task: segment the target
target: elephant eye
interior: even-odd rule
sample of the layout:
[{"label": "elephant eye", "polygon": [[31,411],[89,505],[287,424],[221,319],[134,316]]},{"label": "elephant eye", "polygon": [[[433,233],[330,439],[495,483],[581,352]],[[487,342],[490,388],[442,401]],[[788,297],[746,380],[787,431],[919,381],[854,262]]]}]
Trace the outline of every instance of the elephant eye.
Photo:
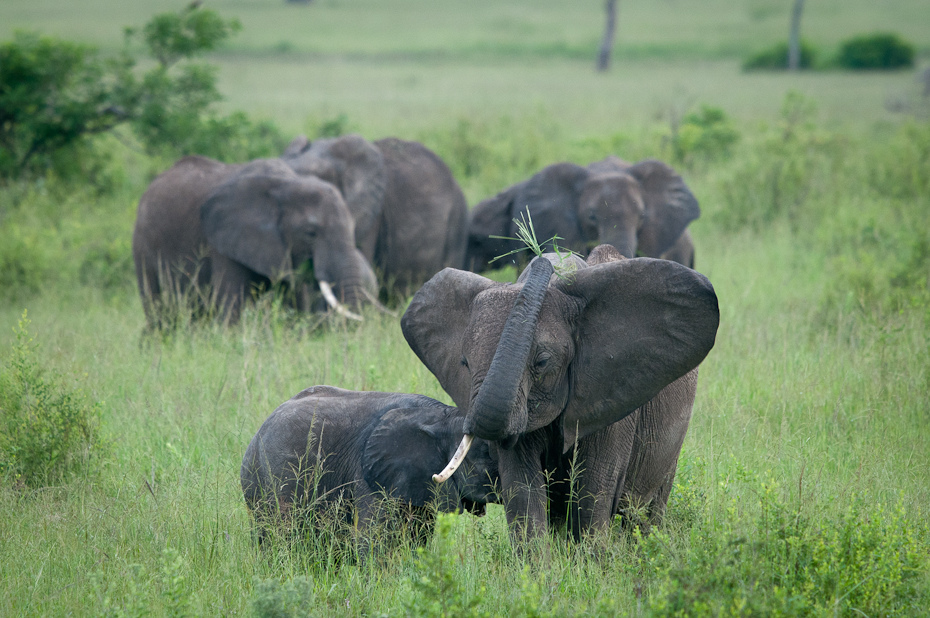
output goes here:
[{"label": "elephant eye", "polygon": [[536,369],[542,369],[546,367],[551,357],[547,354],[541,354],[536,358],[535,365]]},{"label": "elephant eye", "polygon": [[468,368],[469,367],[467,359],[463,356],[461,359],[461,364],[466,368]]}]

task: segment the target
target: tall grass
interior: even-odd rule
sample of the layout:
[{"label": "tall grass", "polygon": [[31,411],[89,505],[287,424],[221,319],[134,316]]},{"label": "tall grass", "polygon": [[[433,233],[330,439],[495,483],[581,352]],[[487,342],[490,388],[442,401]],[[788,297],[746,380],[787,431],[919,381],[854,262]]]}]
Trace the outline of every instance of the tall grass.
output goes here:
[{"label": "tall grass", "polygon": [[[246,445],[264,418],[282,401],[311,384],[423,394],[449,400],[405,344],[396,319],[371,312],[362,326],[290,314],[268,299],[248,309],[234,329],[203,321],[157,337],[143,337],[143,317],[128,264],[112,266],[114,285],[81,278],[85,242],[101,235],[96,229],[78,235],[65,222],[44,231],[53,242],[39,245],[62,262],[33,288],[20,288],[0,305],[0,347],[9,347],[22,308],[28,308],[42,364],[77,377],[78,387],[100,405],[101,429],[111,446],[102,460],[50,488],[0,488],[0,533],[14,541],[0,545],[0,614],[199,614],[307,611],[319,615],[395,614],[452,606],[493,614],[532,615],[666,613],[772,612],[911,613],[930,601],[927,567],[930,451],[927,447],[930,329],[926,213],[930,206],[919,170],[927,168],[926,125],[912,124],[875,141],[844,136],[828,131],[812,110],[785,147],[815,159],[784,178],[796,199],[786,211],[751,182],[779,160],[757,144],[784,137],[783,120],[773,119],[771,129],[741,128],[743,137],[730,156],[695,163],[687,181],[701,198],[705,215],[694,224],[698,268],[713,281],[721,303],[721,325],[715,348],[702,366],[698,398],[664,527],[644,541],[619,529],[577,544],[551,539],[543,549],[519,556],[511,550],[502,509],[493,506],[484,520],[465,515],[449,518],[424,554],[401,546],[370,565],[335,559],[337,547],[325,541],[257,551],[238,485],[238,466]],[[530,171],[534,160],[513,159],[525,140],[517,130],[508,143],[506,119],[489,133],[462,130],[459,120],[431,130],[451,166],[478,192]],[[62,220],[104,221],[112,241],[128,238],[133,216],[127,193],[64,200]],[[610,141],[566,139],[557,124],[533,157],[596,158],[613,149]],[[38,192],[26,194],[4,216],[24,229],[44,230],[59,194]],[[662,144],[648,133],[619,144],[635,157]],[[738,191],[757,200],[746,220]]]}]

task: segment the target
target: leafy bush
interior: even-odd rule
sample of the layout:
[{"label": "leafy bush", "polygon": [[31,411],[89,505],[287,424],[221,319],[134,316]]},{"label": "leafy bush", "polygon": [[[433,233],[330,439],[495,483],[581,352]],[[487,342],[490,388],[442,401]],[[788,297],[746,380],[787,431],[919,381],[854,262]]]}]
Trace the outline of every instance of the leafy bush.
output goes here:
[{"label": "leafy bush", "polygon": [[100,446],[98,432],[100,404],[88,402],[82,390],[70,390],[65,387],[63,377],[43,370],[35,359],[36,347],[28,331],[29,321],[24,313],[16,330],[16,340],[6,366],[0,369],[0,474],[4,478],[30,486],[39,486],[61,480],[69,473],[77,470],[86,462],[89,454]]},{"label": "leafy bush", "polygon": [[417,549],[416,576],[412,583],[416,595],[407,602],[407,614],[413,616],[482,616],[478,609],[481,599],[480,595],[473,595],[464,590],[455,572],[455,561],[458,554],[453,539],[453,525],[456,518],[455,514],[437,513],[435,535],[431,549],[421,548]]},{"label": "leafy bush", "polygon": [[255,587],[255,591],[252,598],[252,605],[255,615],[261,618],[281,618],[300,617],[310,615],[310,611],[315,605],[316,596],[314,588],[314,583],[312,577],[297,577],[282,583],[273,579],[258,582]]},{"label": "leafy bush", "polygon": [[[780,42],[771,47],[757,53],[745,60],[742,66],[744,71],[761,70],[784,70],[788,68],[788,58],[789,50],[787,42]],[[808,69],[813,67],[817,56],[816,50],[809,42],[801,40],[800,48],[799,68]]]},{"label": "leafy bush", "polygon": [[[729,516],[716,525],[705,520],[694,528],[684,547],[675,547],[668,533],[661,530],[640,541],[639,549],[644,575],[653,581],[648,599],[649,614],[660,615],[716,616],[725,615],[909,615],[923,607],[930,598],[927,582],[928,558],[920,549],[929,529],[921,517],[908,518],[900,507],[890,511],[854,497],[844,511],[834,518],[817,522],[799,507],[786,507],[775,480],[754,478],[746,473],[741,481],[750,483],[758,496],[753,519],[744,524]],[[728,510],[733,513],[740,507],[733,501]]]},{"label": "leafy bush", "polygon": [[914,63],[914,46],[893,33],[873,33],[854,37],[842,43],[837,58],[837,63],[840,67],[857,70],[862,69],[878,69],[885,70],[912,67]]},{"label": "leafy bush", "polygon": [[[197,153],[226,160],[251,158],[280,152],[286,142],[272,122],[254,122],[241,112],[222,117],[213,107],[222,98],[216,87],[216,67],[190,62],[196,55],[215,48],[241,27],[236,20],[225,21],[216,13],[193,4],[179,13],[156,15],[141,31],[147,54],[156,60],[156,66],[141,74],[130,46],[138,34],[133,28],[126,31],[126,46],[117,58],[101,59],[93,48],[27,33],[17,33],[13,41],[0,47],[0,179],[9,179],[55,169],[56,153],[69,148],[84,156],[89,138],[128,122],[150,153],[172,156]],[[67,163],[75,157],[65,157],[56,163]],[[85,152],[78,152],[83,143]]]},{"label": "leafy bush", "polygon": [[34,34],[17,32],[13,41],[0,45],[0,178],[11,178],[50,167],[53,153],[76,144],[94,134],[107,131],[126,120],[124,93],[119,84],[105,78],[109,65],[99,60],[91,48]]},{"label": "leafy bush", "polygon": [[816,108],[813,102],[796,92],[789,92],[783,102],[780,122],[767,130],[751,143],[745,144],[733,166],[729,167],[720,181],[724,209],[716,214],[717,221],[725,228],[732,229],[746,226],[758,228],[784,216],[796,228],[803,217],[815,219],[824,213],[804,208],[818,195],[826,191],[831,185],[837,167],[843,160],[845,142],[842,137],[817,130],[814,120]]},{"label": "leafy bush", "polygon": [[726,114],[721,108],[702,105],[698,111],[689,113],[684,117],[680,126],[674,129],[669,140],[673,157],[677,162],[689,164],[699,157],[710,159],[719,158],[729,155],[732,146],[739,140],[740,134]]}]

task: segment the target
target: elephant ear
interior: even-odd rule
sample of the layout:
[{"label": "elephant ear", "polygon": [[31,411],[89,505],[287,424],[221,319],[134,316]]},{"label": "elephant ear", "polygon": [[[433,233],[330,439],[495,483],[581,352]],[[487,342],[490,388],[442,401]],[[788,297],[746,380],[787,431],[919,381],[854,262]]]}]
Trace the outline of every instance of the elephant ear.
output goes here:
[{"label": "elephant ear", "polygon": [[469,264],[470,269],[478,271],[496,257],[504,255],[513,249],[513,242],[500,238],[491,237],[509,237],[512,223],[514,200],[525,183],[519,183],[476,205],[469,214],[468,235],[468,247],[469,261],[477,260],[482,263]]},{"label": "elephant ear", "polygon": [[[456,440],[461,440],[464,418],[456,415],[450,415],[446,406],[397,408],[388,411],[377,422],[365,444],[362,459],[362,469],[365,481],[373,489],[404,500],[416,506],[424,506],[434,499],[436,490],[431,476],[444,468],[455,445]],[[453,505],[440,505],[445,511],[457,508],[457,499]]]},{"label": "elephant ear", "polygon": [[699,217],[700,209],[696,198],[679,175],[670,167],[661,161],[653,160],[645,160],[629,167],[627,171],[636,178],[640,184],[645,205],[644,220],[638,236],[639,253],[653,257],[658,257],[673,245],[691,221]]},{"label": "elephant ear", "polygon": [[289,158],[296,157],[308,147],[309,142],[305,135],[298,135],[291,141],[282,153],[282,158]]},{"label": "elephant ear", "polygon": [[577,271],[573,279],[557,282],[554,287],[578,299],[583,308],[577,322],[576,356],[571,367],[573,394],[564,416],[565,449],[571,448],[574,441],[621,419],[651,399],[667,385],[700,364],[714,345],[719,319],[717,298],[710,282],[702,275],[675,262],[649,258],[637,258],[603,262]]},{"label": "elephant ear", "polygon": [[468,272],[451,268],[446,268],[426,282],[414,296],[401,321],[402,331],[410,347],[424,364],[438,379],[442,387],[459,407],[467,409],[471,394],[471,380],[468,370],[462,363],[463,340],[465,331],[471,317],[472,302],[479,293],[497,284],[487,278]]},{"label": "elephant ear", "polygon": [[279,200],[287,188],[287,184],[295,180],[297,176],[290,176],[272,168],[268,169],[248,168],[213,191],[200,208],[201,221],[204,233],[209,244],[220,253],[269,278],[275,279],[282,272],[291,268],[289,252],[279,229],[280,210]]}]

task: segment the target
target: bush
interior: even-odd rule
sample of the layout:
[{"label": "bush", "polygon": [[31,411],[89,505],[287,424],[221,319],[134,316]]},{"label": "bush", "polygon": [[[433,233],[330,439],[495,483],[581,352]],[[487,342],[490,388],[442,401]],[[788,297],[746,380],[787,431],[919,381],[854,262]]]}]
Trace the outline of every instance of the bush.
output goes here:
[{"label": "bush", "polygon": [[829,189],[837,168],[843,160],[845,142],[841,136],[819,131],[814,123],[816,108],[813,102],[796,92],[789,92],[783,103],[780,122],[767,130],[740,151],[733,166],[728,167],[721,179],[721,189],[724,208],[715,215],[719,223],[725,228],[734,229],[746,226],[759,229],[779,218],[785,218],[796,229],[803,217],[808,221],[816,221],[816,217],[823,215],[823,211],[806,208],[812,200]]},{"label": "bush", "polygon": [[[782,42],[757,53],[746,60],[742,67],[744,71],[761,70],[784,70],[788,68],[788,55],[789,51],[787,42]],[[816,50],[810,43],[802,40],[800,46],[800,68],[807,69],[814,67],[816,55]]]},{"label": "bush", "polygon": [[912,67],[914,63],[914,46],[893,33],[875,33],[873,34],[861,35],[845,41],[841,45],[837,59],[837,63],[840,67],[857,70],[866,69],[876,69],[885,70]]},{"label": "bush", "polygon": [[0,478],[29,486],[41,486],[64,479],[67,474],[78,470],[87,460],[91,452],[100,446],[98,432],[100,404],[88,402],[82,390],[71,390],[65,387],[63,377],[43,370],[35,359],[36,347],[28,331],[29,322],[25,311],[16,331],[16,339],[6,366],[0,368]]},{"label": "bush", "polygon": [[69,148],[78,158],[92,154],[86,146],[91,137],[125,123],[131,126],[149,152],[174,157],[187,154],[201,154],[231,161],[279,153],[286,141],[271,122],[252,122],[245,114],[219,115],[213,107],[222,98],[216,87],[216,68],[191,62],[194,57],[217,46],[241,27],[236,20],[224,21],[215,12],[192,5],[180,12],[156,15],[143,29],[142,36],[148,55],[156,60],[156,66],[139,75],[137,58],[129,51],[137,31],[127,28],[125,48],[117,58],[103,59],[91,48],[34,34],[17,33],[13,41],[0,46],[0,180],[37,175],[60,164],[73,165],[74,156],[56,158],[56,153]]},{"label": "bush", "polygon": [[759,498],[755,505],[731,504],[729,512],[751,507],[755,514],[743,524],[728,518],[716,525],[706,520],[697,525],[682,547],[673,547],[673,538],[660,529],[639,543],[642,572],[652,582],[647,600],[648,614],[704,616],[739,615],[910,615],[926,604],[930,596],[927,580],[928,558],[921,548],[929,530],[920,516],[908,518],[900,506],[890,511],[855,496],[838,516],[816,522],[799,507],[787,508],[776,483],[771,479],[758,479],[747,473],[740,482],[750,482]]},{"label": "bush", "polygon": [[683,118],[680,126],[673,129],[669,142],[671,146],[673,159],[680,163],[691,164],[698,157],[712,159],[724,157],[730,154],[731,148],[740,138],[739,132],[721,108],[704,105],[698,111],[689,113]]}]

